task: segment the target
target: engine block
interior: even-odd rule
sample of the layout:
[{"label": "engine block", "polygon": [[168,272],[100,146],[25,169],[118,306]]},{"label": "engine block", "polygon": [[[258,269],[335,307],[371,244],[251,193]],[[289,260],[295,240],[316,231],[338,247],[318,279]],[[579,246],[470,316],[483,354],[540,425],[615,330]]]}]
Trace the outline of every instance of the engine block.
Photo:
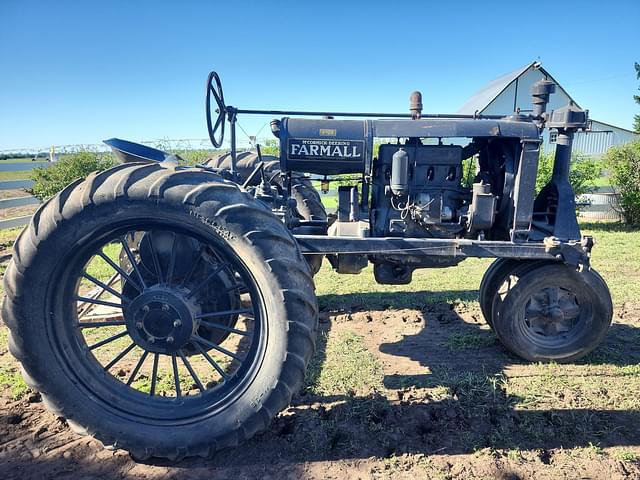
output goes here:
[{"label": "engine block", "polygon": [[373,176],[372,216],[374,236],[452,237],[465,228],[460,221],[464,209],[469,199],[468,189],[462,188],[462,147],[455,145],[424,145],[418,139],[404,144],[386,144],[380,146],[378,158],[374,163]]}]

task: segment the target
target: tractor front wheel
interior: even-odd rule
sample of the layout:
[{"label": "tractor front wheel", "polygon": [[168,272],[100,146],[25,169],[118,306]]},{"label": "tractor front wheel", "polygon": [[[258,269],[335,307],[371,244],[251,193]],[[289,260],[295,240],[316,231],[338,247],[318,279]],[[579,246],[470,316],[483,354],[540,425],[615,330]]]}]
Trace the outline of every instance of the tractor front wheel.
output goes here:
[{"label": "tractor front wheel", "polygon": [[519,277],[502,296],[496,294],[493,305],[493,328],[502,343],[511,351],[525,360],[567,362],[576,360],[586,355],[598,346],[606,334],[611,323],[613,312],[612,302],[606,283],[596,271],[586,267],[580,271],[568,265],[560,263],[551,264],[544,262],[530,265],[513,274]]}]

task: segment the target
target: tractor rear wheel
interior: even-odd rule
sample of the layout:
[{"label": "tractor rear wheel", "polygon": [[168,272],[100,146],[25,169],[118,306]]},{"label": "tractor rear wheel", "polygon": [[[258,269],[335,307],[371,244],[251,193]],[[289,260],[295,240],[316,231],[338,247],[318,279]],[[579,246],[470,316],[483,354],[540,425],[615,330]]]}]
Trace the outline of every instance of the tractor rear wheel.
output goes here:
[{"label": "tractor rear wheel", "polygon": [[[41,393],[47,408],[66,419],[77,432],[94,436],[107,447],[127,449],[137,458],[161,457],[173,460],[188,456],[206,456],[223,447],[234,446],[262,430],[277,413],[286,406],[303,381],[306,366],[313,352],[317,322],[317,306],[310,271],[292,235],[273,214],[241,189],[204,170],[157,164],[124,164],[71,185],[41,207],[15,243],[13,258],[3,279],[6,293],[1,312],[9,328],[9,350],[21,363],[26,382]],[[141,238],[132,250],[130,238]]]},{"label": "tractor rear wheel", "polygon": [[[291,195],[297,201],[296,209],[299,217],[304,220],[327,220],[327,214],[318,192],[306,176],[293,171]],[[241,179],[245,181],[253,171],[260,160],[256,152],[242,152],[237,154],[236,168]],[[264,163],[264,168],[270,179],[282,186],[280,175],[280,166],[278,157],[268,155],[261,155]],[[205,166],[227,170],[231,169],[231,157],[228,153],[213,158],[207,161]],[[305,255],[314,275],[320,270],[323,255]]]},{"label": "tractor rear wheel", "polygon": [[611,297],[605,282],[595,270],[587,268],[580,271],[566,264],[545,262],[513,273],[518,276],[517,283],[511,285],[504,296],[496,295],[493,306],[493,328],[502,343],[515,354],[530,361],[544,361],[571,362],[584,356],[597,347],[606,334],[611,323],[613,312]]}]

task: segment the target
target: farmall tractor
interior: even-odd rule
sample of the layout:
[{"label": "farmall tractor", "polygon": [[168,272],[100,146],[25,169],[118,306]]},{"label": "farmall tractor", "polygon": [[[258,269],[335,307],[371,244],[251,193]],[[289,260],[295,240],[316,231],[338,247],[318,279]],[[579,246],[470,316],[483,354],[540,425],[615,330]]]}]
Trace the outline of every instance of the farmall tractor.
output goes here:
[{"label": "farmall tractor", "polygon": [[[588,262],[593,240],[580,234],[573,191],[568,180],[573,134],[587,126],[587,113],[573,105],[545,112],[554,83],[542,80],[533,86],[533,112],[507,116],[423,114],[420,92],[412,93],[409,114],[243,110],[226,104],[218,75],[212,72],[207,81],[206,115],[212,145],[221,147],[227,123],[231,131],[231,152],[198,167],[181,167],[172,154],[118,139],[106,141],[123,163],[109,170],[77,180],[40,207],[15,243],[13,258],[4,277],[6,295],[1,313],[10,330],[10,351],[21,363],[27,384],[40,392],[49,410],[65,418],[77,432],[94,436],[107,447],[127,449],[135,458],[206,456],[224,447],[235,446],[267,427],[301,386],[317,333],[317,308],[313,277],[325,257],[338,273],[357,274],[371,263],[377,283],[408,284],[415,269],[453,267],[468,257],[495,258],[480,284],[479,301],[486,320],[507,349],[526,360],[568,362],[584,356],[602,341],[613,317],[609,288]],[[236,150],[236,119],[245,114],[272,114],[271,128],[280,145],[279,159]],[[543,128],[557,132],[553,178],[536,197],[535,184]],[[330,181],[337,175],[353,182],[339,187],[337,215],[327,216],[308,174]],[[465,184],[463,165],[469,165],[474,176]]]}]

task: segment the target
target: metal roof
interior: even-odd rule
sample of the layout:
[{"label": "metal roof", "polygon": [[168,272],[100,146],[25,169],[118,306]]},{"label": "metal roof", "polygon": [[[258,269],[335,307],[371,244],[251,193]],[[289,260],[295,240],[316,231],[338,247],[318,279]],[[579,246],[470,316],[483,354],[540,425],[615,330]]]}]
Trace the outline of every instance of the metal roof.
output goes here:
[{"label": "metal roof", "polygon": [[541,65],[539,61],[534,61],[515,70],[492,81],[470,98],[458,111],[458,113],[470,114],[481,113],[503,92],[514,82],[531,68],[538,69],[545,77],[554,82],[559,90],[563,91],[572,102],[578,106],[571,96],[560,85]]},{"label": "metal roof", "polygon": [[[544,77],[552,81],[556,84],[556,91],[562,91],[569,99],[569,100],[579,107],[577,103],[559,83],[541,66],[540,62],[535,61],[521,67],[492,81],[479,91],[464,104],[458,111],[458,113],[467,114],[483,113],[492,102],[505,91],[508,87],[532,68],[540,71]],[[592,118],[591,121],[595,122],[630,133],[636,134],[633,131],[604,122]]]}]

